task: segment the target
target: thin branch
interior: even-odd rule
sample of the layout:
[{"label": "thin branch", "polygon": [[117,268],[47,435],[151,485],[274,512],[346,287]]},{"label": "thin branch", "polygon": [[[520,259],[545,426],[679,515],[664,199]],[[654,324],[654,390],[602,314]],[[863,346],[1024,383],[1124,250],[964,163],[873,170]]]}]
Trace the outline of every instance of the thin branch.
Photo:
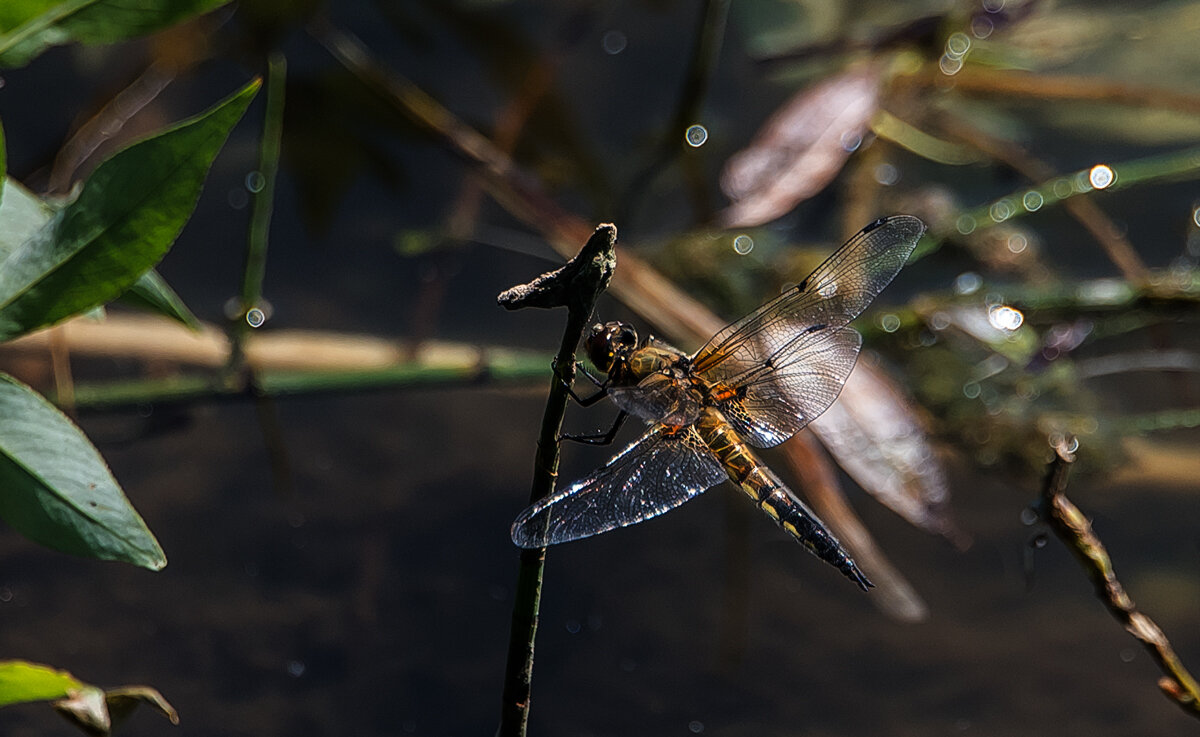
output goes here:
[{"label": "thin branch", "polygon": [[1139,611],[1116,577],[1109,555],[1086,517],[1065,495],[1071,465],[1074,461],[1075,440],[1060,439],[1054,448],[1056,456],[1049,466],[1040,504],[1041,516],[1082,565],[1095,586],[1097,595],[1113,615],[1145,648],[1166,675],[1159,679],[1158,685],[1165,695],[1192,716],[1200,718],[1200,687],[1179,660],[1165,634],[1152,619]]},{"label": "thin branch", "polygon": [[56,403],[66,414],[74,416],[76,410],[75,391],[75,384],[71,368],[70,354],[70,348],[64,332],[63,326],[55,326],[46,331],[48,342],[55,387]]},{"label": "thin branch", "polygon": [[1182,372],[1195,373],[1200,372],[1200,354],[1185,350],[1153,350],[1107,355],[1075,361],[1075,372],[1080,379],[1089,379],[1101,376],[1139,371],[1156,372]]},{"label": "thin branch", "polygon": [[[615,267],[616,227],[606,224],[598,226],[580,253],[562,268],[539,277],[532,282],[506,291],[497,300],[509,310],[529,306],[545,307],[568,306],[568,319],[557,356],[538,443],[530,501],[535,502],[553,493],[559,462],[559,438],[575,370],[575,352],[590,321],[595,302],[607,286]],[[530,703],[534,648],[546,548],[521,550],[506,669],[499,731],[500,737],[523,737],[526,733]]]},{"label": "thin branch", "polygon": [[172,64],[157,60],[146,67],[136,79],[109,101],[93,116],[72,134],[56,155],[51,171],[47,191],[52,194],[65,195],[69,192],[76,175],[82,166],[99,148],[117,135],[131,118],[155,100],[176,79],[176,72]]},{"label": "thin branch", "polygon": [[1080,75],[1051,75],[1018,71],[1003,71],[972,67],[966,68],[948,79],[934,64],[927,73],[914,77],[912,81],[940,87],[950,87],[961,93],[999,97],[1058,101],[1067,100],[1123,105],[1142,108],[1163,109],[1192,114],[1200,113],[1200,95],[1174,88],[1146,86]]}]

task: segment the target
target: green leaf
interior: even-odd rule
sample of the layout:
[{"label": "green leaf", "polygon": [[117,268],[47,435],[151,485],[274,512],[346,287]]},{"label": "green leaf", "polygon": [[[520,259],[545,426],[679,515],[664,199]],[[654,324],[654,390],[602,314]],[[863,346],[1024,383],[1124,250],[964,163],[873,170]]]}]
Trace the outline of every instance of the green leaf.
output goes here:
[{"label": "green leaf", "polygon": [[[52,218],[54,209],[26,189],[16,180],[8,179],[6,191],[10,193],[8,200],[0,200],[0,261],[2,261],[20,245],[29,239]],[[176,320],[194,330],[200,327],[199,321],[174,291],[156,271],[152,269],[142,275],[120,298],[126,303]]]},{"label": "green leaf", "polygon": [[0,517],[25,536],[41,544],[70,553],[103,559],[124,561],[155,571],[166,565],[164,553],[111,474],[100,455],[83,434],[64,414],[27,386],[6,375],[0,374],[0,483]]},{"label": "green leaf", "polygon": [[142,275],[120,298],[123,303],[176,320],[192,330],[199,331],[202,327],[199,321],[173,289],[157,271],[152,269]]},{"label": "green leaf", "polygon": [[5,177],[4,198],[0,202],[0,263],[4,260],[22,244],[43,228],[53,215],[54,210],[20,184],[16,179]]},{"label": "green leaf", "polygon": [[55,700],[66,697],[70,692],[83,688],[86,684],[79,681],[65,671],[60,671],[47,666],[16,660],[0,661],[0,706],[37,701]]},{"label": "green leaf", "polygon": [[226,4],[230,0],[65,0],[2,0],[0,7],[0,66],[22,66],[51,46],[76,41],[87,44],[112,43],[153,33],[191,17],[205,13]]},{"label": "green leaf", "polygon": [[2,126],[0,126],[0,205],[3,201],[4,185],[7,178],[6,173],[6,167],[7,163],[6,158],[6,143]]},{"label": "green leaf", "polygon": [[86,180],[76,200],[57,212],[0,264],[0,340],[9,339],[102,305],[121,294],[163,257],[193,212],[209,167],[234,124],[240,119],[261,84],[256,80],[212,109],[169,130],[129,146],[102,163]]}]

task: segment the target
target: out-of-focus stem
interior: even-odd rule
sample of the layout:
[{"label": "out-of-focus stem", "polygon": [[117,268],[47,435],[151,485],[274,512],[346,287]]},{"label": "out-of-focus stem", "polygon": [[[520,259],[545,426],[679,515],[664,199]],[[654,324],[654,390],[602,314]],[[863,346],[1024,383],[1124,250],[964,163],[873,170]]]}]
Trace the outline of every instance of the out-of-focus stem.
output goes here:
[{"label": "out-of-focus stem", "polygon": [[284,92],[286,81],[286,57],[277,51],[269,57],[266,79],[266,107],[259,147],[258,170],[250,175],[253,180],[252,193],[252,205],[240,294],[240,305],[231,328],[232,351],[230,357],[230,368],[236,371],[244,365],[243,343],[248,330],[261,324],[261,319],[253,320],[250,312],[260,306],[265,275],[270,223],[273,211],[275,186],[280,156],[284,106]]}]

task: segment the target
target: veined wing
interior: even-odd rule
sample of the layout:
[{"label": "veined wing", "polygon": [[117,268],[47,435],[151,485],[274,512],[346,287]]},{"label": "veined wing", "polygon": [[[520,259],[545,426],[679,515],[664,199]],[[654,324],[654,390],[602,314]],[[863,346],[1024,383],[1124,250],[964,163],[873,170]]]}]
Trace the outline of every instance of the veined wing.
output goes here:
[{"label": "veined wing", "polygon": [[661,372],[654,372],[632,387],[609,387],[608,396],[617,407],[639,418],[672,426],[688,425],[695,421],[701,411],[702,397],[693,390],[690,381],[684,386],[672,376]]},{"label": "veined wing", "polygon": [[683,503],[726,478],[725,470],[692,427],[671,434],[663,426],[656,426],[591,475],[531,506],[522,512],[513,524],[511,535],[514,543],[523,548],[533,548],[583,538],[622,526],[631,525],[663,513]]},{"label": "veined wing", "polygon": [[757,369],[749,368],[732,381],[737,390],[716,404],[739,435],[756,447],[772,447],[786,440],[826,410],[835,401],[854,366],[861,344],[861,335],[851,327],[813,330],[789,345],[766,364],[759,365]]},{"label": "veined wing", "polygon": [[812,272],[804,281],[742,319],[722,329],[693,357],[694,372],[712,386],[729,393],[721,408],[740,434],[757,447],[771,447],[788,438],[827,408],[836,397],[853,367],[862,338],[847,325],[889,284],[907,260],[926,227],[918,218],[904,215],[877,220],[855,235]]}]

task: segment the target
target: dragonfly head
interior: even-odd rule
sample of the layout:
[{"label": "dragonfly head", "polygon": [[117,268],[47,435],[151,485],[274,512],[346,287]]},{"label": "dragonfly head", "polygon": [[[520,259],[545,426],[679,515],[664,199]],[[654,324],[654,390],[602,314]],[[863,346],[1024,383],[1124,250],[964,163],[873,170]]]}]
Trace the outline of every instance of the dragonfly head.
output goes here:
[{"label": "dragonfly head", "polygon": [[638,337],[636,331],[631,325],[617,321],[595,324],[585,342],[585,351],[590,361],[601,371],[609,373],[617,362],[625,359],[638,347]]}]

